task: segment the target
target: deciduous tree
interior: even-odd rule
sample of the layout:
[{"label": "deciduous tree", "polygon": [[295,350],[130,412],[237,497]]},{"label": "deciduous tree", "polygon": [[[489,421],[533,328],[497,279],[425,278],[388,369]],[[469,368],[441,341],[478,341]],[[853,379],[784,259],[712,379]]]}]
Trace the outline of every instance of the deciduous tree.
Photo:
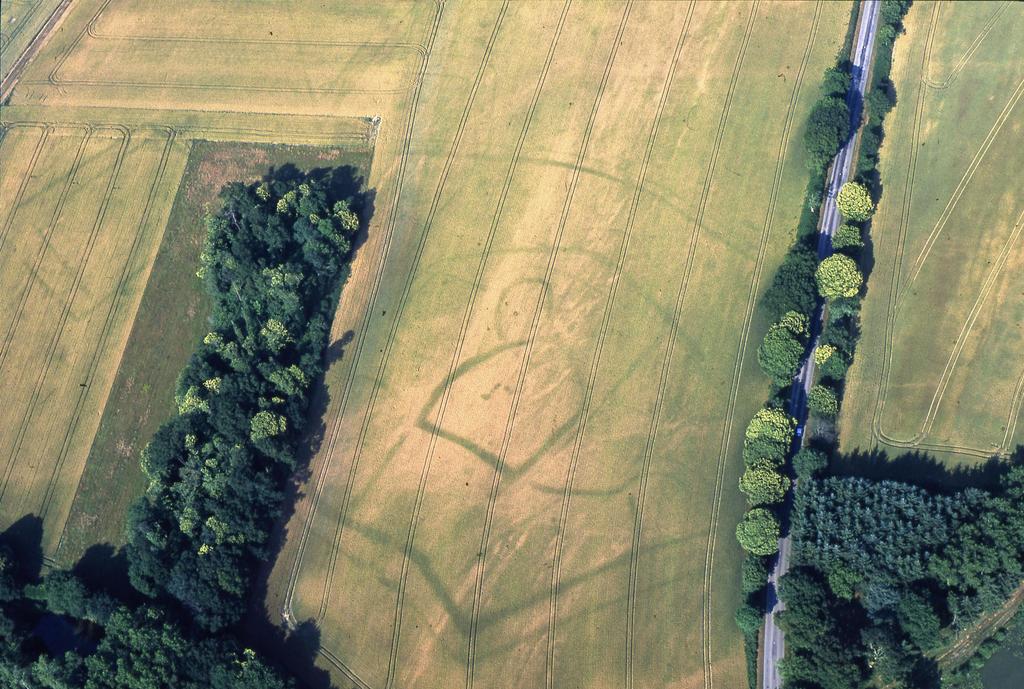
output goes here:
[{"label": "deciduous tree", "polygon": [[847,219],[857,221],[864,221],[870,218],[874,211],[874,206],[867,188],[857,182],[849,181],[842,186],[837,195],[836,204],[841,214]]},{"label": "deciduous tree", "polygon": [[771,512],[763,508],[754,508],[747,512],[743,519],[737,527],[736,532],[737,539],[742,547],[752,554],[764,556],[777,552],[780,527],[778,520]]},{"label": "deciduous tree", "polygon": [[816,272],[816,277],[819,293],[827,299],[835,299],[841,297],[852,297],[857,295],[863,283],[863,276],[856,262],[851,258],[842,254],[833,254],[822,261]]}]

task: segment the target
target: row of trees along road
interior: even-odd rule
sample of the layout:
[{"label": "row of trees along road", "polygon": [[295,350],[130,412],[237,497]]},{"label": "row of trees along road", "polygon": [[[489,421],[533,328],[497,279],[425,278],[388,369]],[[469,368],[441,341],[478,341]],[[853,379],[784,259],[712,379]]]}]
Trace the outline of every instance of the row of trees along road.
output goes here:
[{"label": "row of trees along road", "polygon": [[[895,91],[889,79],[893,45],[910,2],[885,0],[882,6],[855,181],[844,185],[836,199],[845,223],[835,231],[832,243],[835,253],[813,268],[813,255],[800,246],[791,253],[764,300],[776,319],[758,357],[767,374],[777,381],[791,370],[789,354],[801,340],[798,330],[786,326],[807,302],[812,282],[826,305],[826,320],[814,355],[819,378],[807,397],[815,435],[787,467],[799,477],[791,516],[792,568],[782,581],[780,594],[786,606],[778,621],[786,635],[786,655],[781,668],[786,687],[797,689],[865,689],[878,686],[894,689],[981,689],[976,665],[940,666],[938,655],[984,615],[1000,608],[1024,580],[1024,448],[1001,466],[1003,476],[993,490],[966,489],[939,494],[909,483],[827,475],[836,440],[833,418],[840,412],[844,380],[860,334],[860,301],[865,279],[861,267],[872,214],[880,191],[876,166],[885,116],[895,104]],[[807,141],[810,158],[823,161],[842,128],[838,122],[830,126],[827,114],[843,112],[827,92],[812,116]],[[744,567],[743,587],[749,598],[736,617],[745,631],[760,628],[763,584],[767,565],[754,563]],[[754,558],[762,553],[743,529],[737,533]],[[825,84],[842,85],[841,77],[830,72]],[[777,334],[783,328],[792,335],[784,338]],[[779,394],[771,404],[782,407]]]},{"label": "row of trees along road", "polygon": [[[809,477],[826,469],[829,453],[812,445],[790,457],[797,421],[786,412],[793,382],[811,346],[811,321],[821,300],[827,301],[828,320],[813,354],[820,380],[810,389],[807,402],[811,413],[825,420],[838,416],[841,397],[841,382],[852,360],[858,331],[859,296],[864,280],[858,261],[865,221],[869,219],[874,208],[869,189],[856,182],[846,184],[840,191],[836,203],[846,222],[835,232],[833,246],[837,253],[818,263],[817,245],[820,205],[826,188],[828,167],[853,132],[847,96],[852,85],[848,57],[851,34],[835,66],[824,71],[820,94],[804,126],[803,139],[810,177],[795,242],[775,274],[760,303],[772,323],[757,351],[758,362],[771,383],[770,398],[747,427],[744,446],[745,471],[740,480],[740,490],[746,495],[750,508],[736,529],[737,539],[746,552],[741,585],[743,599],[735,618],[744,634],[750,687],[756,687],[758,636],[764,620],[767,578],[778,544],[786,498],[794,479]],[[882,15],[903,14],[907,2],[887,2]],[[765,441],[765,421],[771,419],[770,443]]]}]

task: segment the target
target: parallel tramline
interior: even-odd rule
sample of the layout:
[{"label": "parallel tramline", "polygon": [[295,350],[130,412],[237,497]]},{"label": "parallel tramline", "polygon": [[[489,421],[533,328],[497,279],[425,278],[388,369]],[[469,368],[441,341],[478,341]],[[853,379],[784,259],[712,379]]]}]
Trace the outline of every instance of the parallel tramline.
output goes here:
[{"label": "parallel tramline", "polygon": [[[320,631],[319,663],[337,683],[375,689],[446,686],[739,686],[746,678],[740,636],[734,627],[735,577],[719,576],[741,561],[736,544],[722,537],[741,512],[737,415],[744,418],[764,395],[747,340],[761,318],[755,304],[782,255],[806,184],[802,151],[793,142],[814,98],[805,81],[831,63],[845,31],[850,3],[653,3],[649,2],[298,4],[253,16],[243,1],[182,0],[173,12],[144,0],[82,0],[26,71],[0,117],[17,164],[0,169],[0,198],[13,209],[0,220],[1,364],[25,368],[2,432],[3,527],[30,510],[43,517],[45,555],[55,564],[81,545],[74,505],[103,481],[103,459],[89,452],[132,330],[195,142],[309,145],[372,153],[373,215],[340,300],[313,455],[269,583],[266,607],[272,619],[294,627],[313,620]],[[70,235],[60,218],[87,206]],[[777,42],[782,25],[801,40]],[[61,412],[36,423],[51,406]]]}]

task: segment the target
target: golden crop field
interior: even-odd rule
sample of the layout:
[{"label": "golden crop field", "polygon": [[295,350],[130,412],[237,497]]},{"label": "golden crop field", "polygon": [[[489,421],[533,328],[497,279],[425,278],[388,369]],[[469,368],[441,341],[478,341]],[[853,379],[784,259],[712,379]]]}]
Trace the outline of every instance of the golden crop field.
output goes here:
[{"label": "golden crop field", "polygon": [[[19,314],[20,287],[43,275],[56,289],[30,288],[12,350],[21,377],[5,413],[46,420],[18,434],[3,425],[4,446],[25,448],[8,462],[11,485],[0,504],[4,526],[53,494],[45,527],[47,554],[54,554],[75,496],[89,451],[194,139],[373,148],[374,216],[341,299],[333,333],[338,355],[328,371],[326,412],[316,455],[270,582],[267,612],[292,624],[314,619],[322,634],[318,661],[341,686],[734,687],[747,681],[741,637],[734,623],[741,552],[731,533],[745,506],[737,485],[743,427],[767,393],[749,335],[764,330],[755,303],[793,238],[807,178],[800,135],[824,68],[832,64],[846,34],[851,4],[827,2],[309,3],[254,10],[250,2],[187,1],[167,6],[140,0],[79,2],[24,76],[3,113],[5,151],[25,163],[0,169],[0,193],[11,218],[44,218],[9,224],[21,258],[3,252],[4,318]],[[78,396],[83,397],[67,459],[44,448],[69,429]],[[137,240],[123,287],[102,277]],[[45,132],[41,153],[46,180],[24,172]],[[115,302],[109,336],[93,318]],[[85,258],[94,217],[97,269]],[[118,501],[102,519],[124,520]],[[79,243],[58,240],[65,225]],[[52,489],[33,477],[55,475]]]},{"label": "golden crop field", "polygon": [[953,465],[970,465],[993,456],[1008,454],[1024,440],[1024,423],[1020,423],[1024,398],[1024,289],[1019,278],[1024,272],[1024,211],[1019,202],[1019,171],[1024,168],[1024,46],[1018,38],[1024,30],[1024,7],[1011,3],[915,3],[907,18],[907,38],[896,43],[894,79],[899,102],[887,124],[887,139],[881,159],[881,180],[885,190],[872,230],[875,262],[862,315],[863,335],[848,384],[841,431],[844,450],[879,448],[893,455],[912,450],[927,450]]},{"label": "golden crop field", "polygon": [[160,235],[168,193],[167,172],[183,154],[173,137],[115,126],[71,125],[42,122],[8,126],[0,148],[4,163],[0,192],[5,213],[0,240],[3,344],[0,348],[0,367],[9,401],[0,412],[0,439],[4,470],[0,491],[0,523],[6,525],[29,513],[45,521],[45,552],[53,551],[77,484],[110,381]]}]

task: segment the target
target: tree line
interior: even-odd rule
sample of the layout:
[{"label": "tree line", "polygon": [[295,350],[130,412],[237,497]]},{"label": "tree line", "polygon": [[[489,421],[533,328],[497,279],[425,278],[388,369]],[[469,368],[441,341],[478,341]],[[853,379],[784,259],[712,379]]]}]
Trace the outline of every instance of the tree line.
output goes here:
[{"label": "tree line", "polygon": [[[847,99],[852,83],[848,41],[836,64],[824,72],[819,96],[805,123],[802,137],[810,176],[795,241],[762,297],[759,305],[772,322],[757,351],[758,363],[771,383],[770,397],[747,429],[744,451],[745,468],[739,486],[751,507],[735,530],[738,541],[746,552],[741,583],[743,601],[736,613],[736,621],[744,634],[750,687],[756,687],[758,635],[764,621],[767,576],[777,549],[787,494],[796,479],[810,478],[826,470],[829,458],[827,449],[794,441],[793,432],[798,422],[786,412],[794,379],[812,346],[810,322],[821,304],[826,317],[813,354],[818,378],[807,394],[807,407],[819,426],[826,427],[839,415],[844,379],[852,361],[860,329],[860,300],[865,278],[860,264],[877,192],[861,174],[838,190],[836,203],[844,222],[832,235],[832,254],[818,262],[817,243],[821,204],[827,186],[827,169],[855,129]],[[899,27],[910,0],[883,0],[881,14],[883,27]],[[889,28],[884,34],[890,41],[878,43],[874,62],[888,64],[892,41],[898,32]],[[873,105],[879,97],[869,95],[869,105],[879,144],[883,111]],[[834,658],[824,658],[813,667],[807,666],[805,676],[828,672]],[[768,416],[775,420],[773,440],[767,444],[760,429]],[[881,83],[876,71],[870,86],[873,92]],[[838,621],[833,628],[838,635],[844,628]]]},{"label": "tree line", "polygon": [[[801,236],[764,296],[763,305],[775,322],[761,346],[758,360],[774,384],[771,405],[781,407],[801,360],[793,354],[807,345],[807,334],[795,324],[799,315],[811,315],[819,297],[824,301],[824,324],[814,356],[819,376],[807,399],[819,435],[782,466],[798,479],[792,515],[793,567],[781,584],[780,594],[787,607],[779,618],[788,642],[782,669],[786,688],[802,689],[980,687],[980,657],[991,652],[991,643],[967,664],[941,672],[933,656],[981,615],[999,607],[1024,579],[1024,466],[1012,465],[995,492],[966,489],[954,495],[938,495],[907,483],[836,477],[825,478],[835,437],[831,421],[839,414],[845,376],[860,336],[860,298],[863,287],[862,254],[880,189],[876,168],[884,118],[896,102],[895,90],[889,79],[893,45],[911,2],[900,0],[883,1],[855,180],[840,189],[836,201],[844,220],[831,239],[834,253],[818,264],[810,240],[816,223],[801,222]],[[812,167],[834,154],[842,140],[835,89],[844,83],[840,73],[826,73],[824,94],[810,121],[805,142]],[[746,602],[736,616],[748,639],[757,634],[763,618],[764,577],[770,564],[743,532],[737,533],[750,554],[742,575]]]},{"label": "tree line", "polygon": [[267,559],[270,531],[280,514],[286,486],[296,469],[296,457],[306,426],[312,384],[323,372],[323,358],[341,278],[359,220],[345,201],[330,202],[325,185],[310,180],[251,185],[232,183],[222,191],[223,212],[207,220],[207,237],[198,273],[212,302],[211,329],[179,377],[175,396],[179,414],[160,428],[142,454],[142,466],[149,483],[146,493],[131,509],[128,521],[128,573],[135,588],[150,596],[170,595],[188,609],[198,624],[213,631],[236,622],[244,609],[250,580],[259,563]]},{"label": "tree line", "polygon": [[[339,198],[331,174],[274,176],[258,184],[229,183],[220,193],[221,211],[206,218],[206,236],[198,273],[211,303],[210,330],[178,378],[175,393],[176,415],[159,428],[140,456],[148,484],[145,494],[132,506],[127,521],[128,578],[143,602],[131,605],[90,589],[68,571],[54,570],[37,585],[23,580],[10,553],[0,554],[0,685],[33,689],[155,689],[159,687],[265,689],[284,689],[295,684],[231,639],[231,630],[248,608],[253,579],[260,564],[271,558],[270,533],[282,515],[287,490],[299,465],[314,382],[322,375],[330,325],[360,222],[350,199]],[[48,614],[73,619],[94,643],[92,648],[75,648],[62,657],[49,657],[32,633],[36,623]]]}]

